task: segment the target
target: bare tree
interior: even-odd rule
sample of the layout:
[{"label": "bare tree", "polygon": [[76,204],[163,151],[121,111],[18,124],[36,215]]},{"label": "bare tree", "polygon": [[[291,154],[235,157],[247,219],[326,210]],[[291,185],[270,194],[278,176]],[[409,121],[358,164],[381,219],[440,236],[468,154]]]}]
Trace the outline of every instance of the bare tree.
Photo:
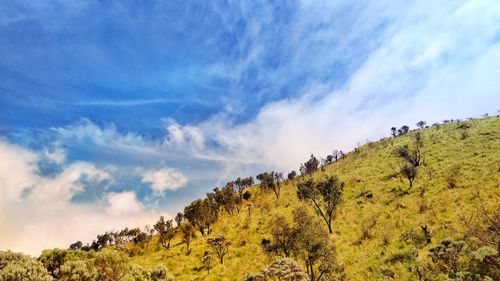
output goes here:
[{"label": "bare tree", "polygon": [[209,238],[207,239],[207,243],[211,246],[216,253],[220,260],[220,263],[223,264],[223,260],[225,255],[228,253],[229,247],[231,245],[231,241],[227,239],[223,236],[215,236],[217,237]]}]

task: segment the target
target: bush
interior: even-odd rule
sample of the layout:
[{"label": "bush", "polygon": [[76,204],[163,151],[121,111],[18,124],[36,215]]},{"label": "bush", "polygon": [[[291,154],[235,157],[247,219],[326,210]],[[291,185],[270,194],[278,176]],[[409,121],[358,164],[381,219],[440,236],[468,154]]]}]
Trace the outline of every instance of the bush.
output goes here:
[{"label": "bush", "polygon": [[96,256],[95,262],[94,264],[98,272],[98,280],[103,281],[111,281],[120,280],[126,273],[128,269],[128,265],[125,256],[113,250],[104,250],[97,253]]},{"label": "bush", "polygon": [[384,262],[393,264],[395,263],[399,263],[412,262],[415,260],[414,253],[411,251],[404,251],[406,252],[402,252],[391,255],[391,256]]},{"label": "bush", "polygon": [[66,262],[61,266],[60,271],[60,276],[59,280],[64,281],[95,281],[98,275],[97,269],[88,261],[84,260],[72,260]]},{"label": "bush", "polygon": [[10,251],[0,251],[0,280],[5,281],[50,281],[54,279],[51,276],[41,263],[35,259],[26,255],[19,253],[14,253]]}]

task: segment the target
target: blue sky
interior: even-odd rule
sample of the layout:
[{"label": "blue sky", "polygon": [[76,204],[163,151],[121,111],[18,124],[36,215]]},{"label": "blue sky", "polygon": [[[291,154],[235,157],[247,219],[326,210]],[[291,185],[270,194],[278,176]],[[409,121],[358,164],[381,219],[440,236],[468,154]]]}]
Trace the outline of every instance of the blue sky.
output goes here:
[{"label": "blue sky", "polygon": [[[498,70],[500,63],[500,4],[496,1],[368,1],[210,1],[28,1],[24,2],[0,1],[0,154],[6,163],[0,165],[0,210],[0,225],[12,225],[11,231],[0,232],[0,248],[11,248],[34,253],[45,247],[62,247],[74,240],[89,240],[98,233],[114,228],[151,223],[161,214],[170,216],[214,187],[234,178],[272,169],[287,171],[294,169],[311,153],[325,155],[336,149],[350,150],[358,144],[386,136],[393,125],[414,124],[421,119],[430,123],[451,118],[463,118],[496,112],[500,101]],[[42,230],[39,238],[32,237],[31,228],[15,221],[27,221]],[[52,235],[55,223],[66,224],[65,231]]]}]

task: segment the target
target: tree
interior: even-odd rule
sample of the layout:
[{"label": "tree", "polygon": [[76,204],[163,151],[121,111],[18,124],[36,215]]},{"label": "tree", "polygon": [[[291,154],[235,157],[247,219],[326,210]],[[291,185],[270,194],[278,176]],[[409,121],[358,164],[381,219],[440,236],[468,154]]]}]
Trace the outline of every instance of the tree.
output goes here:
[{"label": "tree", "polygon": [[205,252],[202,258],[202,263],[204,267],[207,271],[208,274],[210,274],[210,270],[212,262],[212,257],[208,251],[205,251]]},{"label": "tree", "polygon": [[300,171],[303,176],[306,175],[311,175],[316,171],[318,170],[319,165],[319,161],[312,153],[311,156],[309,160],[302,164],[301,163]]},{"label": "tree", "polygon": [[216,253],[219,258],[221,264],[223,264],[223,260],[225,255],[228,253],[229,247],[231,245],[231,241],[220,235],[215,237],[207,239],[207,242],[212,248]]},{"label": "tree", "polygon": [[81,250],[83,246],[83,243],[81,241],[77,241],[77,242],[71,244],[69,248],[71,250]]},{"label": "tree", "polygon": [[420,127],[418,128],[423,129],[425,127],[427,123],[424,121],[420,121],[416,123],[417,127]]},{"label": "tree", "polygon": [[343,272],[341,268],[336,265],[335,252],[333,245],[328,238],[328,234],[315,219],[310,216],[305,208],[298,208],[293,211],[295,237],[294,256],[303,259],[306,265],[307,271],[311,281],[326,280],[342,280]]},{"label": "tree", "polygon": [[222,198],[222,202],[221,203],[229,214],[233,214],[235,210],[239,211],[240,202],[239,201],[240,197],[238,193],[235,188],[236,186],[234,180],[233,182],[229,182],[223,187],[221,191],[221,196],[218,198]]},{"label": "tree", "polygon": [[270,229],[273,239],[271,244],[266,246],[268,250],[272,251],[279,255],[283,254],[287,259],[291,255],[293,248],[295,242],[296,234],[291,224],[287,221],[285,217],[280,214],[271,221]]},{"label": "tree", "polygon": [[183,239],[187,246],[187,255],[189,255],[191,251],[190,248],[190,244],[192,239],[194,235],[194,230],[193,226],[189,223],[184,223],[182,227]]},{"label": "tree", "polygon": [[176,223],[177,227],[179,227],[183,221],[184,219],[184,214],[180,212],[178,212],[175,218]]},{"label": "tree", "polygon": [[341,201],[344,185],[336,176],[330,176],[325,179],[315,183],[311,178],[297,185],[298,190],[297,193],[299,199],[311,203],[313,207],[326,223],[328,227],[329,233],[332,233],[332,221],[336,210]]},{"label": "tree", "polygon": [[95,241],[94,248],[98,248],[96,250],[102,249],[103,248],[109,245],[111,245],[113,240],[112,237],[109,232],[107,232],[105,233],[97,236],[97,240]]},{"label": "tree", "polygon": [[297,174],[296,171],[292,170],[294,171],[291,171],[290,174],[289,172],[287,176],[288,180],[293,181]]},{"label": "tree", "polygon": [[277,199],[279,198],[281,189],[281,183],[283,180],[283,175],[282,173],[272,172],[268,173],[268,172],[258,174],[256,178],[260,181],[260,185],[261,189],[266,190],[271,190],[274,192]]},{"label": "tree", "polygon": [[392,127],[391,130],[391,134],[394,138],[395,136],[396,138],[398,131],[396,127]]},{"label": "tree", "polygon": [[42,251],[42,253],[39,258],[39,260],[42,264],[47,270],[55,279],[59,279],[60,277],[60,270],[61,266],[65,263],[67,254],[68,254],[68,251],[59,249],[54,249],[50,250],[46,250]]},{"label": "tree", "polygon": [[405,146],[397,148],[395,151],[396,156],[400,158],[408,164],[414,167],[417,167],[422,165],[425,163],[425,159],[423,154],[420,149],[420,146],[416,146],[415,149],[410,149],[406,144]]},{"label": "tree", "polygon": [[174,237],[175,231],[172,220],[165,220],[163,216],[161,216],[154,226],[154,229],[158,232],[160,241],[162,246],[167,249],[169,249],[171,241]]},{"label": "tree", "polygon": [[133,242],[134,244],[138,244],[142,247],[140,248],[144,248],[147,243],[151,240],[151,236],[146,233],[147,232],[139,231],[139,233],[133,238]]},{"label": "tree", "polygon": [[210,227],[217,219],[217,213],[218,207],[216,203],[212,200],[207,198],[208,199],[199,199],[194,201],[184,209],[184,216],[191,224],[197,228],[204,237],[206,234],[205,229],[207,229],[207,232],[210,233]]},{"label": "tree", "polygon": [[401,174],[406,177],[409,181],[409,186],[411,189],[414,180],[417,174],[417,169],[415,166],[406,164],[402,166],[401,165],[400,172]]},{"label": "tree", "polygon": [[240,179],[242,178],[237,178],[234,182],[235,185],[239,196],[239,203],[241,207],[241,205],[243,201],[243,195],[247,189],[253,185],[254,183],[253,177],[247,177],[247,178]]},{"label": "tree", "polygon": [[0,251],[0,280],[5,281],[49,281],[53,280],[50,275],[40,262],[35,259],[23,254],[19,253],[14,253],[10,251]]},{"label": "tree", "polygon": [[401,135],[407,134],[409,131],[409,127],[407,125],[403,125],[399,130],[398,128],[398,134]]}]

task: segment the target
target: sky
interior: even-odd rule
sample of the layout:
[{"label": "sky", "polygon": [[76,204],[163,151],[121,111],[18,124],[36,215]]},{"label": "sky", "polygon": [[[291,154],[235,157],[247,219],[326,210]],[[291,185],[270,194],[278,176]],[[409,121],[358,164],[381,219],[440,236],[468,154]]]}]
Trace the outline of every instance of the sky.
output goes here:
[{"label": "sky", "polygon": [[496,114],[500,106],[500,2],[496,0],[418,1],[292,1],[0,1],[0,250],[10,249],[36,255],[44,248],[65,248],[74,241],[90,242],[97,234],[126,227],[150,225],[161,215],[171,218],[193,200],[237,177],[254,176],[260,172],[272,170],[287,172],[298,168],[312,153],[323,157],[337,149],[348,151],[359,145],[388,136],[392,126],[414,125],[422,119],[430,124],[444,120]]}]

